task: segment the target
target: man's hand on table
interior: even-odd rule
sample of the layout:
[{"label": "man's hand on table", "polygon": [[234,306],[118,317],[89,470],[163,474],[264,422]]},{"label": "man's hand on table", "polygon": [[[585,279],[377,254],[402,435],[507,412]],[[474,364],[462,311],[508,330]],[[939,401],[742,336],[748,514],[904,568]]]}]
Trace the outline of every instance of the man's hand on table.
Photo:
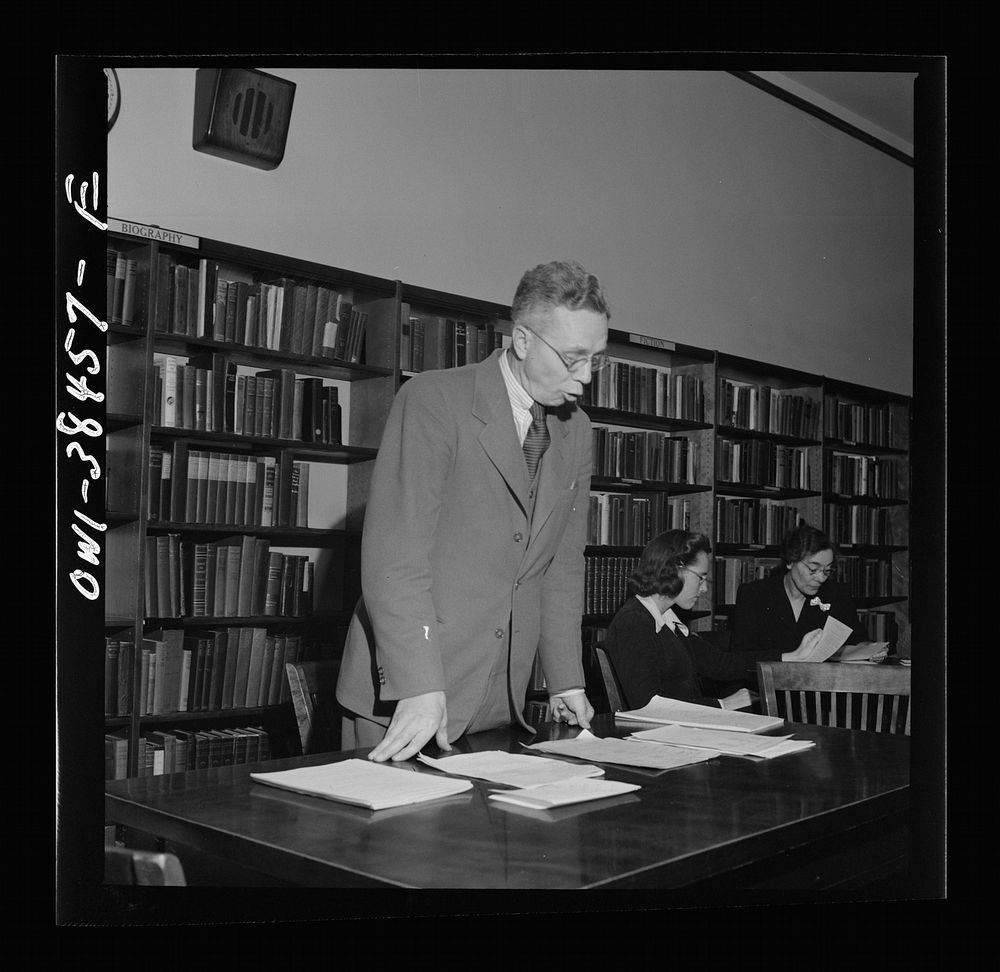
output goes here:
[{"label": "man's hand on table", "polygon": [[416,755],[432,737],[440,750],[451,751],[447,736],[447,722],[446,697],[444,692],[438,691],[399,700],[384,738],[369,754],[368,759],[375,761],[401,761]]},{"label": "man's hand on table", "polygon": [[594,715],[594,711],[583,690],[562,695],[549,696],[551,719],[556,722],[566,722],[571,725],[578,725],[582,728],[589,729],[591,720]]}]

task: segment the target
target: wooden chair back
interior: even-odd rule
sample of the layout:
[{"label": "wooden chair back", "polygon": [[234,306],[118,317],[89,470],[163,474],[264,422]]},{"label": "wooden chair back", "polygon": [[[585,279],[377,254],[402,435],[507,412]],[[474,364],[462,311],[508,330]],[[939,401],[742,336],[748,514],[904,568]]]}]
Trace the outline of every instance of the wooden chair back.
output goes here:
[{"label": "wooden chair back", "polygon": [[614,713],[625,709],[622,693],[610,659],[605,649],[599,646],[594,646],[594,650],[598,663],[603,685],[609,708],[609,712]]},{"label": "wooden chair back", "polygon": [[910,735],[910,668],[902,666],[826,663],[800,663],[764,661],[757,663],[761,702],[765,714],[784,717],[787,721]]},{"label": "wooden chair back", "polygon": [[181,863],[177,856],[171,853],[161,853],[117,847],[105,847],[104,884],[143,886],[167,886],[186,887],[187,883]]},{"label": "wooden chair back", "polygon": [[286,672],[303,754],[333,751],[340,749],[341,723],[341,710],[336,700],[335,693],[340,662],[331,660],[286,663]]}]

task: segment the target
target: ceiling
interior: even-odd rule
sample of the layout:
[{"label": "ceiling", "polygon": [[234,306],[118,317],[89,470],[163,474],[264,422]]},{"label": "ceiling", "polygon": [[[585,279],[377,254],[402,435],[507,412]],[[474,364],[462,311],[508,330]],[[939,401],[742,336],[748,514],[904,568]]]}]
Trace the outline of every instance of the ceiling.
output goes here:
[{"label": "ceiling", "polygon": [[912,146],[913,140],[913,89],[914,73],[900,72],[866,72],[844,71],[822,72],[805,71],[801,72],[781,72],[792,83],[810,91]]}]

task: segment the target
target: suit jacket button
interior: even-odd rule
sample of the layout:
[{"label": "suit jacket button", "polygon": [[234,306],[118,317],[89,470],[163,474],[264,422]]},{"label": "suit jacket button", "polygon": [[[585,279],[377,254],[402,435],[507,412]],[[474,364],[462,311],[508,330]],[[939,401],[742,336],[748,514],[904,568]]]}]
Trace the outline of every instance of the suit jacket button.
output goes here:
[{"label": "suit jacket button", "polygon": [[513,536],[513,540],[519,544],[523,539],[523,534],[520,532],[516,532]]},{"label": "suit jacket button", "polygon": [[503,628],[496,628],[494,634],[497,639],[503,638],[505,633]]}]

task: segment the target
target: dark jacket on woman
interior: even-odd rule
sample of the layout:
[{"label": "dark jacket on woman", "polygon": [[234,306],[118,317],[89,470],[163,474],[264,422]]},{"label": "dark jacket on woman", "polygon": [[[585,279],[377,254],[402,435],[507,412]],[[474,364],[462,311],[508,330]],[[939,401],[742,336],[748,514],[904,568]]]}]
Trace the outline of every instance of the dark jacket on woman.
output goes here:
[{"label": "dark jacket on woman", "polygon": [[817,605],[811,605],[808,597],[796,621],[783,582],[785,571],[780,569],[767,578],[741,585],[737,594],[731,648],[734,652],[767,650],[781,653],[794,651],[799,645],[803,636],[814,629],[823,627],[829,614],[854,629],[846,641],[851,644],[864,640],[853,602],[846,585],[828,579],[819,589],[817,596],[822,603],[830,605],[828,612]]},{"label": "dark jacket on woman", "polygon": [[737,681],[754,678],[757,660],[778,660],[780,651],[735,654],[713,646],[693,632],[686,636],[673,632],[665,624],[657,634],[654,619],[645,606],[634,597],[630,597],[614,616],[607,631],[604,645],[619,682],[627,709],[643,707],[654,695],[718,707],[720,700],[705,695],[699,675],[721,681]]}]

